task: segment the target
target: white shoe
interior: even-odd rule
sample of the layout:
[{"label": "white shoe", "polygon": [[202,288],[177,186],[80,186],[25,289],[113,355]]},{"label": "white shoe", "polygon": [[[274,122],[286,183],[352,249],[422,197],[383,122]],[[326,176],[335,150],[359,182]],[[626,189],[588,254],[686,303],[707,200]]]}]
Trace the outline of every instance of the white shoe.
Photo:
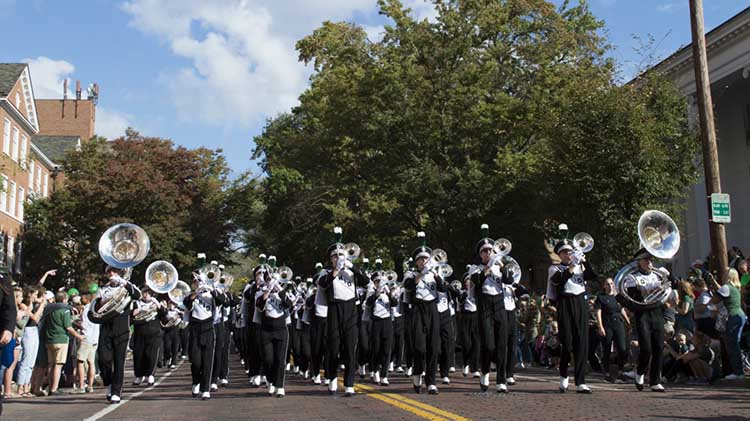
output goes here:
[{"label": "white shoe", "polygon": [[651,390],[655,392],[665,392],[665,389],[662,384],[656,384],[651,387]]},{"label": "white shoe", "polygon": [[480,384],[487,386],[489,385],[489,381],[490,373],[486,373],[486,374],[481,375],[480,380]]},{"label": "white shoe", "polygon": [[318,375],[314,376],[312,380],[314,384],[319,385],[321,384],[321,378],[319,373]]},{"label": "white shoe", "polygon": [[453,373],[456,372],[456,368],[452,366],[449,369],[449,373]]},{"label": "white shoe", "polygon": [[389,381],[387,377],[386,377],[382,379],[381,378],[380,385],[384,386],[388,386],[389,385]]},{"label": "white shoe", "polygon": [[723,376],[723,380],[737,380],[744,379],[744,375],[741,375],[731,374],[724,377]]},{"label": "white shoe", "polygon": [[414,386],[421,386],[422,384],[422,376],[420,375],[413,375],[412,378]]},{"label": "white shoe", "polygon": [[154,385],[155,381],[155,379],[153,375],[149,375],[147,381],[148,385]]},{"label": "white shoe", "polygon": [[359,376],[362,377],[366,376],[366,368],[364,365],[360,365],[362,366],[359,366],[358,371]]},{"label": "white shoe", "polygon": [[346,368],[344,364],[340,364],[339,369],[341,370],[345,370],[345,368]]},{"label": "white shoe", "polygon": [[251,382],[254,387],[260,387],[261,383],[261,377],[257,375],[253,377]]},{"label": "white shoe", "polygon": [[470,371],[470,367],[467,365],[468,366],[464,366],[463,372],[463,376],[465,377],[469,375]]},{"label": "white shoe", "polygon": [[200,393],[200,384],[195,384],[193,385],[192,386],[192,393],[193,397],[197,397]]},{"label": "white shoe", "polygon": [[644,387],[644,383],[645,375],[643,374],[636,374],[635,379],[636,386],[639,391],[642,391]]},{"label": "white shoe", "polygon": [[399,366],[396,370],[397,373],[403,373],[406,371],[402,368],[404,367]]},{"label": "white shoe", "polygon": [[569,384],[569,377],[560,377],[559,391],[562,393],[566,392],[568,390]]},{"label": "white shoe", "polygon": [[296,374],[297,373],[299,373],[300,369],[298,366],[294,366],[293,372]]},{"label": "white shoe", "polygon": [[450,384],[450,378],[448,377],[443,377],[442,379],[442,383],[445,384]]},{"label": "white shoe", "polygon": [[220,380],[220,385],[224,386],[228,384],[229,383],[228,379],[225,378]]},{"label": "white shoe", "polygon": [[112,403],[120,403],[121,398],[117,395],[112,395],[110,401]]},{"label": "white shoe", "polygon": [[276,396],[279,397],[284,397],[285,395],[285,393],[284,388],[280,388],[276,390]]},{"label": "white shoe", "polygon": [[324,379],[323,383],[324,383],[325,386],[328,386],[330,384],[330,380],[328,379]]},{"label": "white shoe", "polygon": [[218,385],[216,383],[212,383],[210,386],[210,390],[213,391],[217,391],[218,389]]},{"label": "white shoe", "polygon": [[581,384],[576,387],[576,393],[589,394],[593,393],[592,392],[590,388],[585,384]]},{"label": "white shoe", "polygon": [[304,379],[309,379],[310,377],[310,371],[308,370],[306,370],[302,375]]},{"label": "white shoe", "polygon": [[345,390],[345,396],[354,396],[355,394],[356,393],[354,388],[352,387],[346,387]]},{"label": "white shoe", "polygon": [[210,399],[210,392],[207,391],[202,393],[201,398],[202,400],[206,400]]},{"label": "white shoe", "polygon": [[176,369],[176,365],[172,364],[168,367],[173,370],[174,369]]},{"label": "white shoe", "polygon": [[412,376],[413,369],[412,367],[408,367],[406,371],[406,375],[408,376]]},{"label": "white shoe", "polygon": [[145,379],[145,377],[136,377],[133,381],[132,385],[138,385],[142,384],[142,383]]},{"label": "white shoe", "polygon": [[374,373],[373,380],[374,383],[379,384],[380,382],[380,376],[379,371]]},{"label": "white shoe", "polygon": [[182,355],[180,358],[184,360],[188,358],[187,357],[186,355]]},{"label": "white shoe", "polygon": [[428,388],[428,394],[436,395],[440,393],[439,392],[438,389],[436,385],[429,385]]},{"label": "white shoe", "polygon": [[508,393],[508,389],[506,384],[496,384],[496,392],[499,393]]},{"label": "white shoe", "polygon": [[268,389],[268,395],[272,395],[276,393],[276,387],[274,385],[270,385]]},{"label": "white shoe", "polygon": [[476,371],[473,373],[473,377],[475,378],[479,378],[481,375],[480,371]]},{"label": "white shoe", "polygon": [[267,377],[264,375],[262,376],[261,377],[261,382],[267,386],[270,384],[268,381]]},{"label": "white shoe", "polygon": [[510,386],[511,386],[515,385],[516,381],[514,377],[510,377],[506,378],[506,384]]},{"label": "white shoe", "polygon": [[330,394],[333,394],[337,392],[338,385],[337,378],[336,378],[328,380],[331,382],[328,385],[328,389]]},{"label": "white shoe", "polygon": [[286,365],[286,371],[290,371],[291,369],[291,365],[292,364],[288,363]]},{"label": "white shoe", "polygon": [[394,370],[394,363],[392,362],[390,362],[388,371],[391,372],[395,371]]},{"label": "white shoe", "polygon": [[631,370],[633,371],[623,372],[624,377],[625,376],[631,378],[631,379],[636,377],[637,374],[635,370]]}]

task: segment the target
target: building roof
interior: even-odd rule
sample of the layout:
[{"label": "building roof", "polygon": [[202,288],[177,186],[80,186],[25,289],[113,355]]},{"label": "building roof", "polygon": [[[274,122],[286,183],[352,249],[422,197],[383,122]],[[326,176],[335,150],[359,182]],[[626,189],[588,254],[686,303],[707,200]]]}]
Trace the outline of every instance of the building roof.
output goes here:
[{"label": "building roof", "polygon": [[81,146],[81,140],[79,136],[34,136],[32,139],[32,143],[51,161],[57,164],[61,163],[64,159],[67,152],[71,150],[79,150]]},{"label": "building roof", "polygon": [[6,97],[19,79],[27,64],[23,63],[0,63],[0,97]]}]

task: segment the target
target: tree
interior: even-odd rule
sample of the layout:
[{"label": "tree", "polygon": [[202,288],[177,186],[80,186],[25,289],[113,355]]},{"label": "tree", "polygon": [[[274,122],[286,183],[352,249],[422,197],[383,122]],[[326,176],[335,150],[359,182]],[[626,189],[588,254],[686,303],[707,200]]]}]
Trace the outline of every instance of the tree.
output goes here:
[{"label": "tree", "polygon": [[[110,226],[122,222],[132,222],[144,228],[150,237],[151,250],[146,262],[162,259],[172,262],[182,274],[182,279],[191,279],[189,273],[195,263],[196,252],[205,252],[212,259],[220,260],[228,256],[228,248],[233,227],[226,202],[228,169],[220,150],[198,149],[191,150],[175,146],[170,140],[144,137],[130,128],[125,137],[109,142],[96,137],[83,145],[82,152],[69,152],[64,163],[65,187],[56,191],[48,199],[36,199],[27,209],[23,239],[25,256],[24,274],[27,279],[36,279],[38,275],[53,267],[61,268],[57,283],[66,278],[80,282],[86,274],[102,272],[103,264],[97,252],[99,236]],[[146,265],[141,264],[132,277],[140,283]]]},{"label": "tree", "polygon": [[255,243],[258,249],[283,254],[279,260],[307,272],[332,240],[331,227],[342,224],[346,239],[359,242],[369,257],[380,256],[391,264],[413,249],[416,230],[426,230],[430,246],[445,248],[456,269],[472,260],[481,222],[488,222],[494,237],[507,237],[514,242],[514,254],[525,267],[545,256],[542,240],[550,235],[549,227],[559,220],[594,234],[598,246],[592,257],[608,271],[635,250],[635,221],[649,205],[674,212],[696,174],[693,163],[697,142],[686,126],[684,101],[675,88],[656,75],[636,84],[621,86],[614,82],[615,65],[605,56],[608,46],[598,32],[602,27],[582,1],[574,7],[565,2],[558,8],[544,0],[492,0],[433,1],[439,13],[435,22],[414,20],[398,0],[379,0],[381,13],[392,20],[381,41],[369,41],[363,29],[353,24],[327,22],[297,44],[300,60],[314,67],[311,84],[293,110],[270,120],[256,141],[255,153],[266,176],[253,184],[253,205],[261,194],[264,210],[256,215],[254,229],[264,234]]}]

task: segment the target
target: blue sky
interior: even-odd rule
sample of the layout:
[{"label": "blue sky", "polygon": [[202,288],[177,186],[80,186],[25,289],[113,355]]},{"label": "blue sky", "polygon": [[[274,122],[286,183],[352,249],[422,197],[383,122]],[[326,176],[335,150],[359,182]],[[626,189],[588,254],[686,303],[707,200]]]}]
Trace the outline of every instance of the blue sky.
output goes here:
[{"label": "blue sky", "polygon": [[[38,98],[57,98],[62,96],[62,79],[80,80],[83,86],[96,81],[100,86],[100,100],[97,112],[97,133],[112,137],[122,134],[128,125],[145,135],[169,138],[186,147],[204,146],[223,149],[234,174],[258,168],[250,159],[253,136],[259,134],[267,118],[289,109],[306,86],[310,70],[297,62],[293,44],[324,20],[348,20],[361,24],[375,37],[385,21],[377,14],[376,0],[135,0],[0,0],[0,23],[6,35],[0,55],[0,62],[30,61],[34,88]],[[642,62],[635,50],[639,44],[633,37],[655,37],[655,58],[663,58],[690,41],[688,0],[589,0],[593,13],[605,21],[607,34],[624,79],[631,77]],[[749,0],[704,0],[706,28],[711,29],[750,5]],[[435,14],[430,5],[421,0],[401,0],[419,17],[431,18]]]}]

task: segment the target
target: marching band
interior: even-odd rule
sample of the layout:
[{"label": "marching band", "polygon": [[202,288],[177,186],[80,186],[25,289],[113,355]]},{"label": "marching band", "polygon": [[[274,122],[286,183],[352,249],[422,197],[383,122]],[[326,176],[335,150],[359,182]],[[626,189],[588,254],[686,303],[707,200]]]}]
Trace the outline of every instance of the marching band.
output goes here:
[{"label": "marching band", "polygon": [[[450,373],[455,371],[457,343],[461,349],[460,367],[464,377],[478,378],[480,392],[488,392],[493,371],[496,393],[506,394],[516,382],[514,372],[517,338],[516,301],[527,292],[520,283],[521,267],[511,255],[512,245],[508,239],[490,239],[488,224],[481,225],[481,237],[474,249],[477,265],[468,265],[465,273],[456,278],[445,251],[428,247],[424,231],[417,234],[419,245],[403,263],[401,280],[395,271],[385,270],[379,258],[372,268],[356,243],[344,243],[341,227],[334,228],[335,241],[326,249],[330,265],[327,269],[319,262],[310,277],[295,276],[289,267],[278,265],[275,256],[260,255],[251,278],[236,297],[230,289],[234,279],[216,260],[206,264],[204,254],[198,254],[198,268],[192,272],[192,286],[178,280],[177,270],[166,261],[156,261],[147,268],[145,285],[141,289],[129,280],[132,268],[144,260],[151,245],[145,232],[131,223],[112,226],[100,239],[100,254],[107,265],[106,278],[89,310],[88,318],[101,326],[99,357],[108,400],[117,404],[122,394],[126,352],[133,323],[134,384],[154,385],[157,363],[173,370],[186,351],[191,365],[193,396],[206,400],[229,381],[229,348],[236,347],[251,388],[266,385],[269,396],[284,397],[287,371],[297,373],[314,385],[325,385],[331,395],[339,394],[339,370],[343,369],[343,395],[355,396],[355,377],[365,378],[368,373],[374,383],[387,388],[391,373],[403,373],[411,378],[415,393],[439,394],[437,383],[450,384]],[[585,380],[590,320],[596,320],[599,331],[613,331],[606,343],[616,342],[618,367],[622,368],[622,329],[617,329],[627,308],[632,312],[641,344],[635,380],[637,391],[644,388],[646,370],[650,365],[651,390],[661,392],[661,347],[664,324],[662,306],[673,294],[669,272],[653,266],[652,258],[668,259],[676,253],[680,234],[671,218],[658,211],[646,211],[639,222],[638,233],[643,248],[606,286],[594,305],[595,318],[589,315],[587,284],[598,278],[586,256],[593,248],[593,238],[585,233],[554,240],[552,249],[560,260],[548,268],[547,299],[556,309],[561,348],[559,392],[567,392],[569,385],[568,367],[573,360],[576,393],[591,394]]]}]

